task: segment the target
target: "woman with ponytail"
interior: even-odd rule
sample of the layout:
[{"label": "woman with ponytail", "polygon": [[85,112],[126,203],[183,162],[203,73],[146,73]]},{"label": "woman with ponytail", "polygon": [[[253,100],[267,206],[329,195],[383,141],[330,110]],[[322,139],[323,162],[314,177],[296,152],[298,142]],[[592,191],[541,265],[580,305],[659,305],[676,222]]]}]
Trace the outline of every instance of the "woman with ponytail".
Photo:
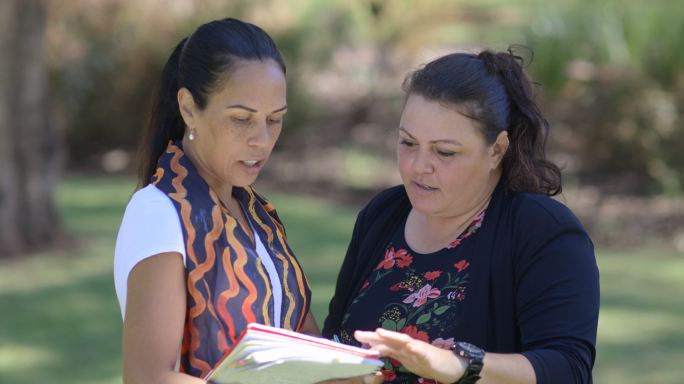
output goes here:
[{"label": "woman with ponytail", "polygon": [[599,278],[592,242],[576,217],[562,204],[550,197],[561,193],[560,169],[545,158],[545,143],[549,126],[533,98],[530,81],[523,70],[521,59],[511,52],[453,53],[437,59],[409,75],[404,84],[407,96],[398,131],[397,162],[403,184],[380,193],[360,212],[323,329],[324,337],[339,337],[345,343],[370,345],[387,358],[383,378],[390,383],[591,383],[599,307]]},{"label": "woman with ponytail", "polygon": [[283,227],[272,205],[251,187],[268,158],[281,131],[283,116],[287,112],[285,65],[272,39],[260,27],[234,19],[223,19],[204,24],[177,45],[165,66],[150,120],[140,145],[139,188],[129,202],[117,237],[114,262],[115,286],[124,319],[123,342],[123,383],[205,383],[203,379],[230,349],[248,323],[254,322],[315,334],[319,332],[310,310],[311,295],[308,283],[287,242]]}]

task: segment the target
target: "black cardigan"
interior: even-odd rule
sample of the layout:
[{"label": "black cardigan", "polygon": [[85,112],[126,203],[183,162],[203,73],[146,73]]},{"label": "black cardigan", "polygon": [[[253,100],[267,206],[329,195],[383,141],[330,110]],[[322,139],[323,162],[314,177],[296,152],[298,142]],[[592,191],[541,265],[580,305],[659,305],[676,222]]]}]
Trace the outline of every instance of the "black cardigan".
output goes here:
[{"label": "black cardigan", "polygon": [[[487,352],[506,353],[521,353],[528,358],[535,370],[538,384],[592,383],[599,304],[599,277],[592,242],[576,217],[562,204],[544,195],[512,192],[503,180],[495,189],[482,226],[476,234],[461,244],[471,256],[471,295],[464,303],[464,311],[468,314],[463,327],[454,335],[443,335],[482,346]],[[323,336],[330,338],[338,332],[341,320],[373,266],[377,265],[391,237],[409,213],[412,206],[402,185],[381,192],[359,213],[350,243],[338,277],[335,293],[329,305],[329,314],[324,323]]]}]

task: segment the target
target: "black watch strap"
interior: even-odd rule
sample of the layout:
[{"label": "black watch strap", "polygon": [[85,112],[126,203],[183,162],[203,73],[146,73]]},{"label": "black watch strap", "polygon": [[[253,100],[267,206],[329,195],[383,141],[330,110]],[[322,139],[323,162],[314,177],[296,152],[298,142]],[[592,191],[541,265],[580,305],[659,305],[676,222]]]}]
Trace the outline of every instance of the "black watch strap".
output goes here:
[{"label": "black watch strap", "polygon": [[451,347],[453,353],[466,359],[468,363],[465,373],[455,384],[472,384],[477,382],[480,378],[480,374],[482,370],[485,351],[482,349],[472,344],[465,342],[457,342]]}]

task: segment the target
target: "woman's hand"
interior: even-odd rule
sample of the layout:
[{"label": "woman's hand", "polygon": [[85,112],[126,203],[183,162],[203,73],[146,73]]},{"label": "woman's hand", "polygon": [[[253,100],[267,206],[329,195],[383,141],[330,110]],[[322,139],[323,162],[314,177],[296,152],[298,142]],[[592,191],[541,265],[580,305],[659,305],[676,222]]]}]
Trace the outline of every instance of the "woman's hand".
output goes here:
[{"label": "woman's hand", "polygon": [[317,383],[318,384],[379,384],[383,383],[383,375],[379,372],[375,372],[377,373],[373,374],[344,379],[337,379],[329,380]]},{"label": "woman's hand", "polygon": [[353,334],[357,340],[370,345],[372,350],[377,350],[380,354],[397,360],[407,369],[413,373],[424,378],[431,379],[444,383],[453,383],[457,381],[464,375],[467,365],[465,359],[459,358],[451,351],[437,347],[420,340],[415,339],[406,334],[399,333],[379,328],[374,332],[357,331]]}]

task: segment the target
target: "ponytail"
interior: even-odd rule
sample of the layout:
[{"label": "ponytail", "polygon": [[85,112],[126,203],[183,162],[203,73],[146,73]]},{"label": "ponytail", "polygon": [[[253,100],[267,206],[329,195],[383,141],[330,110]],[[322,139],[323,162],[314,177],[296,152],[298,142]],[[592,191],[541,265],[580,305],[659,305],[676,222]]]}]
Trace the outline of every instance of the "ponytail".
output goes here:
[{"label": "ponytail", "polygon": [[235,68],[238,60],[274,60],[285,74],[285,64],[272,38],[258,26],[232,18],[226,18],[209,22],[200,26],[187,38],[178,43],[165,65],[152,106],[152,112],[141,141],[138,153],[138,187],[143,187],[149,183],[154,175],[159,157],[164,153],[169,141],[181,140],[184,134],[185,127],[177,100],[178,90],[182,87],[189,90],[198,109],[202,110],[206,107],[210,95],[217,90]]},{"label": "ponytail", "polygon": [[499,52],[483,51],[477,57],[484,62],[486,68],[500,80],[508,96],[509,106],[508,126],[507,130],[510,144],[502,163],[504,175],[508,180],[509,189],[520,191],[541,193],[551,196],[559,194],[562,190],[560,169],[554,164],[546,159],[545,148],[549,130],[549,125],[535,101],[530,81],[523,69],[523,58],[516,55],[510,47],[507,52]]},{"label": "ponytail", "polygon": [[162,155],[170,140],[180,140],[184,134],[184,122],[180,113],[177,97],[179,87],[179,68],[182,51],[188,38],[184,38],[175,48],[164,67],[160,81],[157,87],[156,95],[152,104],[152,111],[139,146],[138,155],[138,187],[143,187],[149,183],[156,170],[158,158]]}]

